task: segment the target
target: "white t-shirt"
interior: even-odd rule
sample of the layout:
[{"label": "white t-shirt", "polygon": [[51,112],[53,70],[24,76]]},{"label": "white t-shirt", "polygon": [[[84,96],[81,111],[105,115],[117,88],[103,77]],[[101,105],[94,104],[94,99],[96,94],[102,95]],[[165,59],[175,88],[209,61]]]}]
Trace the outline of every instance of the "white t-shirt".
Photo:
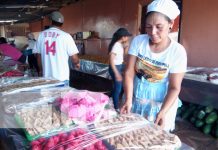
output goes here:
[{"label": "white t-shirt", "polygon": [[28,40],[28,47],[25,49],[28,49],[26,50],[31,49],[33,53],[37,53],[36,52],[34,49],[36,41],[34,40]]},{"label": "white t-shirt", "polygon": [[124,50],[123,46],[120,42],[116,42],[112,48],[111,53],[114,53],[116,55],[114,60],[114,64],[117,65],[121,65],[123,63],[124,57],[123,59],[124,55]]},{"label": "white t-shirt", "polygon": [[[187,57],[186,52],[183,46],[171,39],[170,45],[163,51],[159,53],[154,53],[150,48],[149,43],[149,39],[148,35],[139,35],[134,38],[132,42],[128,53],[137,57],[137,60],[135,68],[136,70],[136,76],[134,81],[133,106],[133,112],[139,114],[143,116],[147,116],[151,121],[155,118],[160,109],[168,90],[169,76],[170,73],[181,73],[186,72],[187,64]],[[165,125],[164,130],[169,131],[175,129],[175,118],[176,112],[178,105],[179,101],[178,103],[174,103],[166,114],[166,116],[171,120]]]},{"label": "white t-shirt", "polygon": [[67,33],[57,28],[53,27],[49,28],[50,29],[45,30],[40,33],[36,43],[36,45],[34,49],[39,53],[41,54],[43,71],[43,76],[46,77],[52,77],[57,79],[61,81],[68,80],[69,80],[69,63],[68,65],[69,56],[71,56],[78,53],[78,50],[73,39],[70,34]]},{"label": "white t-shirt", "polygon": [[160,81],[168,78],[169,73],[181,73],[186,72],[187,66],[187,58],[186,51],[182,45],[175,41],[171,39],[171,42],[167,49],[166,48],[163,52],[157,53],[152,52],[149,45],[149,37],[146,35],[139,35],[134,38],[130,46],[129,52],[127,52],[131,55],[137,56],[142,63],[140,63],[144,65],[139,66],[143,68],[142,70],[144,69],[143,73],[148,73],[147,78],[151,80],[147,80],[149,81],[154,82],[158,82]]}]

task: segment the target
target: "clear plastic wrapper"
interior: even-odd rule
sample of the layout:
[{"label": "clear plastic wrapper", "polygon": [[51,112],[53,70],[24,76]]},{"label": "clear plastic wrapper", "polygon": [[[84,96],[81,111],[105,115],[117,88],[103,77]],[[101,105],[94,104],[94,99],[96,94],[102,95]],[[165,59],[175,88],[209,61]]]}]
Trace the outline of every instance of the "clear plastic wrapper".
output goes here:
[{"label": "clear plastic wrapper", "polygon": [[10,59],[8,60],[0,61],[0,78],[7,77],[20,77],[26,75],[25,70],[26,72],[27,66],[26,64],[22,64],[16,61],[10,60]]},{"label": "clear plastic wrapper", "polygon": [[112,137],[106,140],[110,145],[114,146],[115,149],[125,149],[125,150],[130,149],[145,150],[143,149],[150,150],[162,150],[160,149],[169,150],[175,150],[180,148],[181,147],[181,143],[178,137],[177,136],[166,132],[159,129],[155,126],[150,124],[145,125],[147,126],[141,126],[141,128],[139,127],[134,130],[128,132],[114,137]]},{"label": "clear plastic wrapper", "polygon": [[16,140],[15,145],[20,147],[16,149],[18,149],[45,150],[49,149],[52,150],[64,150],[68,149],[81,150],[119,150],[123,149],[128,150],[162,150],[160,149],[169,150],[175,150],[180,148],[181,142],[177,136],[162,130],[157,126],[148,122],[147,120],[140,116],[135,114],[130,114],[126,115],[121,115],[114,118],[104,120],[100,120],[100,122],[94,124],[90,124],[86,127],[82,126],[73,127],[68,130],[60,131],[55,134],[51,134],[30,142],[27,142],[21,135],[17,134],[13,135]]},{"label": "clear plastic wrapper", "polygon": [[12,70],[13,68],[13,70],[16,69],[16,64],[12,65],[8,65],[4,63],[4,62],[0,60],[0,74],[1,74],[6,71]]},{"label": "clear plastic wrapper", "polygon": [[114,99],[110,98],[108,103],[106,104],[101,117],[101,121],[103,119],[108,119],[116,117],[118,114],[118,113],[115,109],[114,107],[113,100]]},{"label": "clear plastic wrapper", "polygon": [[39,139],[30,143],[32,149],[38,148],[41,149],[50,149],[54,150],[63,149],[86,150],[119,150],[123,149],[128,150],[162,150],[160,149],[169,150],[175,150],[181,148],[181,142],[177,136],[173,134],[163,131],[159,127],[152,124],[142,117],[138,115],[134,114],[130,114],[126,115],[121,115],[117,117],[105,120],[102,120],[94,125],[91,125],[86,129],[79,127],[72,130],[64,133],[60,133],[50,137]]},{"label": "clear plastic wrapper", "polygon": [[[101,93],[96,92],[92,92],[84,90],[80,91],[75,89],[62,87],[63,88],[56,88],[39,91],[31,92],[24,92],[6,95],[2,96],[3,98],[1,102],[4,110],[3,115],[4,124],[8,127],[7,125],[18,124],[19,128],[23,128],[28,139],[31,141],[43,136],[49,136],[58,132],[67,130],[76,124],[84,124],[99,120],[101,117],[104,110],[105,105],[108,103],[109,97]],[[15,113],[15,120],[12,119],[12,117]],[[17,126],[12,126],[16,128]]]},{"label": "clear plastic wrapper", "polygon": [[97,135],[91,132],[86,128],[84,128],[78,127],[80,128],[75,128],[67,132],[60,133],[56,135],[44,138],[41,138],[30,143],[30,149],[34,150],[37,149],[42,150],[49,150],[47,149],[54,150],[65,150],[69,149],[78,150],[106,150],[108,149],[106,146],[105,142],[100,139]]},{"label": "clear plastic wrapper", "polygon": [[17,77],[24,76],[24,73],[17,70],[9,70],[11,71],[6,71],[0,75],[0,78],[7,77]]},{"label": "clear plastic wrapper", "polygon": [[[142,117],[138,117],[138,115],[126,115],[122,117],[120,117],[112,118],[108,120],[101,120],[100,123],[92,124],[90,124],[85,128],[81,126],[73,128],[73,129],[66,132],[61,132],[53,136],[43,137],[30,143],[31,147],[31,149],[55,149],[53,150],[60,149],[64,149],[85,150],[97,150],[116,149],[115,145],[110,144],[108,139],[114,137],[127,133],[136,129],[141,125],[146,125],[148,122]],[[110,121],[115,121],[114,123]]]},{"label": "clear plastic wrapper", "polygon": [[56,103],[62,112],[68,116],[70,118],[79,124],[81,124],[79,122],[85,123],[89,122],[93,122],[100,119],[101,117],[106,104],[108,103],[109,99],[110,98],[106,95],[102,93],[98,92],[93,92],[85,90],[80,90],[82,91],[71,91],[67,93],[61,97],[56,100]]},{"label": "clear plastic wrapper", "polygon": [[127,114],[125,115],[119,115],[116,117],[108,119],[103,119],[98,122],[97,121],[92,129],[91,129],[93,132],[100,133],[101,136],[105,138],[108,138],[116,136],[130,131],[134,130],[139,126],[144,126],[148,124],[149,122],[143,117],[137,114]]},{"label": "clear plastic wrapper", "polygon": [[[56,97],[60,97],[63,94],[71,90],[71,91],[76,89],[74,89],[69,87],[54,87],[56,88],[41,89],[43,90],[32,92],[25,92],[17,93],[1,96],[0,105],[1,106],[0,113],[1,118],[0,127],[4,130],[9,131],[13,129],[24,128],[26,124],[21,121],[23,115],[29,115],[36,120],[39,120],[40,120],[40,116],[39,119],[38,119],[36,115],[36,114],[41,111],[36,109],[37,107],[42,108],[46,108],[45,106],[47,106],[47,110],[51,110],[50,104],[54,101]],[[55,120],[53,123],[54,127],[61,126],[66,119],[66,116],[65,118],[61,116],[60,117],[60,113],[53,111],[51,111],[46,114],[44,114],[47,118],[45,119],[49,118],[49,116]],[[26,134],[29,138],[27,139],[31,140],[38,137],[36,136],[38,135],[31,135],[30,137],[30,134],[26,132]],[[27,113],[25,114],[21,114],[21,116],[19,116],[19,111],[20,113],[23,111]],[[22,129],[20,129],[24,131],[26,130]],[[62,129],[57,129],[58,131]],[[46,134],[47,131],[44,130]],[[44,110],[45,112],[45,109],[41,109]],[[40,113],[43,114],[43,112]],[[31,115],[29,114],[32,113]],[[37,121],[36,122],[37,125]]]},{"label": "clear plastic wrapper", "polygon": [[218,84],[218,68],[214,68],[200,67],[188,67],[187,71],[185,75],[185,78],[199,81],[204,82],[212,83],[214,84]]},{"label": "clear plastic wrapper", "polygon": [[0,81],[0,95],[4,95],[9,94],[16,93],[24,91],[27,91],[39,89],[52,87],[59,86],[64,86],[65,84],[65,83],[55,79],[51,78],[46,78],[38,77],[40,78],[20,77],[13,77],[11,78],[1,78]]},{"label": "clear plastic wrapper", "polygon": [[9,94],[1,96],[1,105],[5,107],[3,109],[6,113],[13,114],[18,110],[26,105],[31,105],[29,104],[35,105],[35,103],[40,104],[46,103],[49,102],[53,102],[56,98],[60,97],[66,93],[70,91],[75,91],[77,90],[70,87],[64,86],[63,87],[59,87],[45,88],[39,90],[33,91],[20,92],[18,93]]},{"label": "clear plastic wrapper", "polygon": [[[21,92],[25,95],[18,95],[22,93],[8,95],[4,95],[4,100],[1,102],[4,104],[2,109],[0,109],[1,115],[3,114],[5,118],[6,124],[9,123],[19,124],[21,129],[18,131],[12,128],[5,128],[2,130],[7,131],[4,136],[11,140],[15,148],[11,149],[34,149],[44,150],[48,149],[53,150],[69,149],[80,150],[102,150],[107,149],[111,150],[120,149],[158,149],[156,150],[165,149],[170,150],[179,148],[182,144],[176,135],[165,132],[158,127],[150,123],[142,116],[135,114],[120,115],[107,119],[109,117],[102,117],[106,103],[108,97],[97,92],[91,92],[83,90],[82,91],[74,89],[67,89],[63,88],[55,88],[44,92],[40,91],[36,91],[32,93],[39,93],[33,96],[28,92]],[[61,113],[61,104],[64,104],[62,110],[70,109],[72,105],[89,105],[93,107],[97,104],[96,100],[102,102],[100,113],[97,113],[94,120],[86,120],[86,116],[84,122],[83,117],[75,119],[69,117],[67,113]],[[82,124],[73,125],[75,120],[82,120]],[[12,98],[15,98],[19,96],[20,100],[13,102]],[[67,101],[67,103],[63,103],[63,99]],[[21,96],[26,100],[23,102]],[[63,123],[65,118],[66,124]],[[75,112],[80,112],[79,109]],[[109,105],[108,108],[113,107]],[[28,93],[30,94],[28,99]]]},{"label": "clear plastic wrapper", "polygon": [[22,62],[16,61],[14,60],[9,57],[5,57],[4,60],[1,61],[2,64],[8,67],[11,67],[19,65],[26,65],[21,63]]},{"label": "clear plastic wrapper", "polygon": [[181,147],[181,142],[177,136],[168,132],[164,131],[157,126],[153,124],[148,122],[147,120],[140,116],[135,114],[130,114],[126,115],[121,115],[115,118],[110,119],[106,120],[103,120],[98,123],[93,127],[91,131],[97,133],[103,137],[100,138],[104,140],[109,144],[112,149],[124,149],[126,150],[131,149],[135,149],[158,150],[162,149],[169,150],[177,149]]},{"label": "clear plastic wrapper", "polygon": [[24,128],[25,134],[26,132],[27,139],[31,141],[40,137],[45,136],[49,136],[56,133],[56,132],[68,130],[67,129],[74,125],[73,121],[63,114],[56,110],[52,104],[45,104],[43,105],[38,105],[34,106],[26,107],[17,111],[15,115],[15,118],[20,127]]},{"label": "clear plastic wrapper", "polygon": [[[109,65],[107,64],[105,64],[97,62],[87,60],[83,59],[81,59],[80,62],[80,69],[79,71],[90,74],[96,75],[104,78],[111,79],[110,75],[109,74],[108,69]],[[74,68],[72,67],[71,67],[72,69]]]}]

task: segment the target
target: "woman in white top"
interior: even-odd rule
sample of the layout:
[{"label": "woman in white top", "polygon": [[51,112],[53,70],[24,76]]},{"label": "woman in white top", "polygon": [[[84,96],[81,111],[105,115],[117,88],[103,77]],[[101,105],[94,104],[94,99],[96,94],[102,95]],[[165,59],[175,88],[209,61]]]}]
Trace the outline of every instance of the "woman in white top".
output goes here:
[{"label": "woman in white top", "polygon": [[129,36],[131,36],[127,29],[123,28],[119,28],[113,35],[113,36],[108,48],[109,52],[110,59],[108,60],[110,61],[109,72],[112,78],[113,82],[113,86],[112,95],[114,106],[115,109],[119,109],[119,98],[122,88],[122,72],[124,67],[123,62],[124,64],[124,57],[127,52],[128,48],[128,44]]},{"label": "woman in white top", "polygon": [[187,61],[186,51],[183,46],[169,37],[169,33],[173,25],[173,20],[178,16],[180,12],[175,2],[171,0],[154,0],[147,8],[145,27],[147,34],[143,34],[135,37],[131,43],[128,53],[129,54],[128,61],[126,68],[124,85],[125,93],[125,103],[120,111],[123,113],[134,112],[146,117],[149,120],[161,126],[165,131],[172,131],[175,127],[175,120],[177,108],[180,105],[178,96],[181,88],[181,84],[185,71],[186,73]]}]

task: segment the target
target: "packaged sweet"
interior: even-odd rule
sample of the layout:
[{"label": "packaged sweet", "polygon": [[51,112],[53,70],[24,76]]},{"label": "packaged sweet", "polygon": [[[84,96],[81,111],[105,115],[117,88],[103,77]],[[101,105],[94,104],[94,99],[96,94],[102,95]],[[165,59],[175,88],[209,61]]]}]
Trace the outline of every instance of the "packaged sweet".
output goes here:
[{"label": "packaged sweet", "polygon": [[71,91],[62,96],[62,97],[56,100],[57,104],[62,112],[64,113],[70,118],[76,122],[78,121],[89,122],[93,122],[100,119],[104,110],[105,105],[108,103],[109,99],[110,98],[106,95],[102,93],[96,92],[92,92],[84,90],[85,91],[77,91],[71,92]]}]

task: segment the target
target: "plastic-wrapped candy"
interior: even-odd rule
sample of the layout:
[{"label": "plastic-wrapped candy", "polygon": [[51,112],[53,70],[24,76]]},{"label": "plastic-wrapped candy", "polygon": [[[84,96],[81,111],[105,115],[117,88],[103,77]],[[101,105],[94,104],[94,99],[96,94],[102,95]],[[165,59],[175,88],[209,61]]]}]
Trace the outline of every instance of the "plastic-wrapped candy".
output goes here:
[{"label": "plastic-wrapped candy", "polygon": [[74,92],[69,92],[62,96],[60,101],[60,99],[56,100],[60,103],[58,105],[63,113],[67,114],[71,119],[86,122],[91,122],[95,121],[100,118],[104,110],[105,105],[108,103],[109,99],[109,97],[103,94],[104,93],[85,91],[72,91]]},{"label": "plastic-wrapped candy", "polygon": [[59,150],[71,149],[80,150],[107,150],[106,146],[105,145],[102,141],[102,140],[97,138],[97,136],[93,133],[90,132],[86,129],[81,128],[77,128],[72,130],[71,131],[60,133],[56,135],[44,138],[41,138],[30,143],[31,147],[32,150],[37,150],[35,149],[42,150],[50,150],[48,149]]}]

